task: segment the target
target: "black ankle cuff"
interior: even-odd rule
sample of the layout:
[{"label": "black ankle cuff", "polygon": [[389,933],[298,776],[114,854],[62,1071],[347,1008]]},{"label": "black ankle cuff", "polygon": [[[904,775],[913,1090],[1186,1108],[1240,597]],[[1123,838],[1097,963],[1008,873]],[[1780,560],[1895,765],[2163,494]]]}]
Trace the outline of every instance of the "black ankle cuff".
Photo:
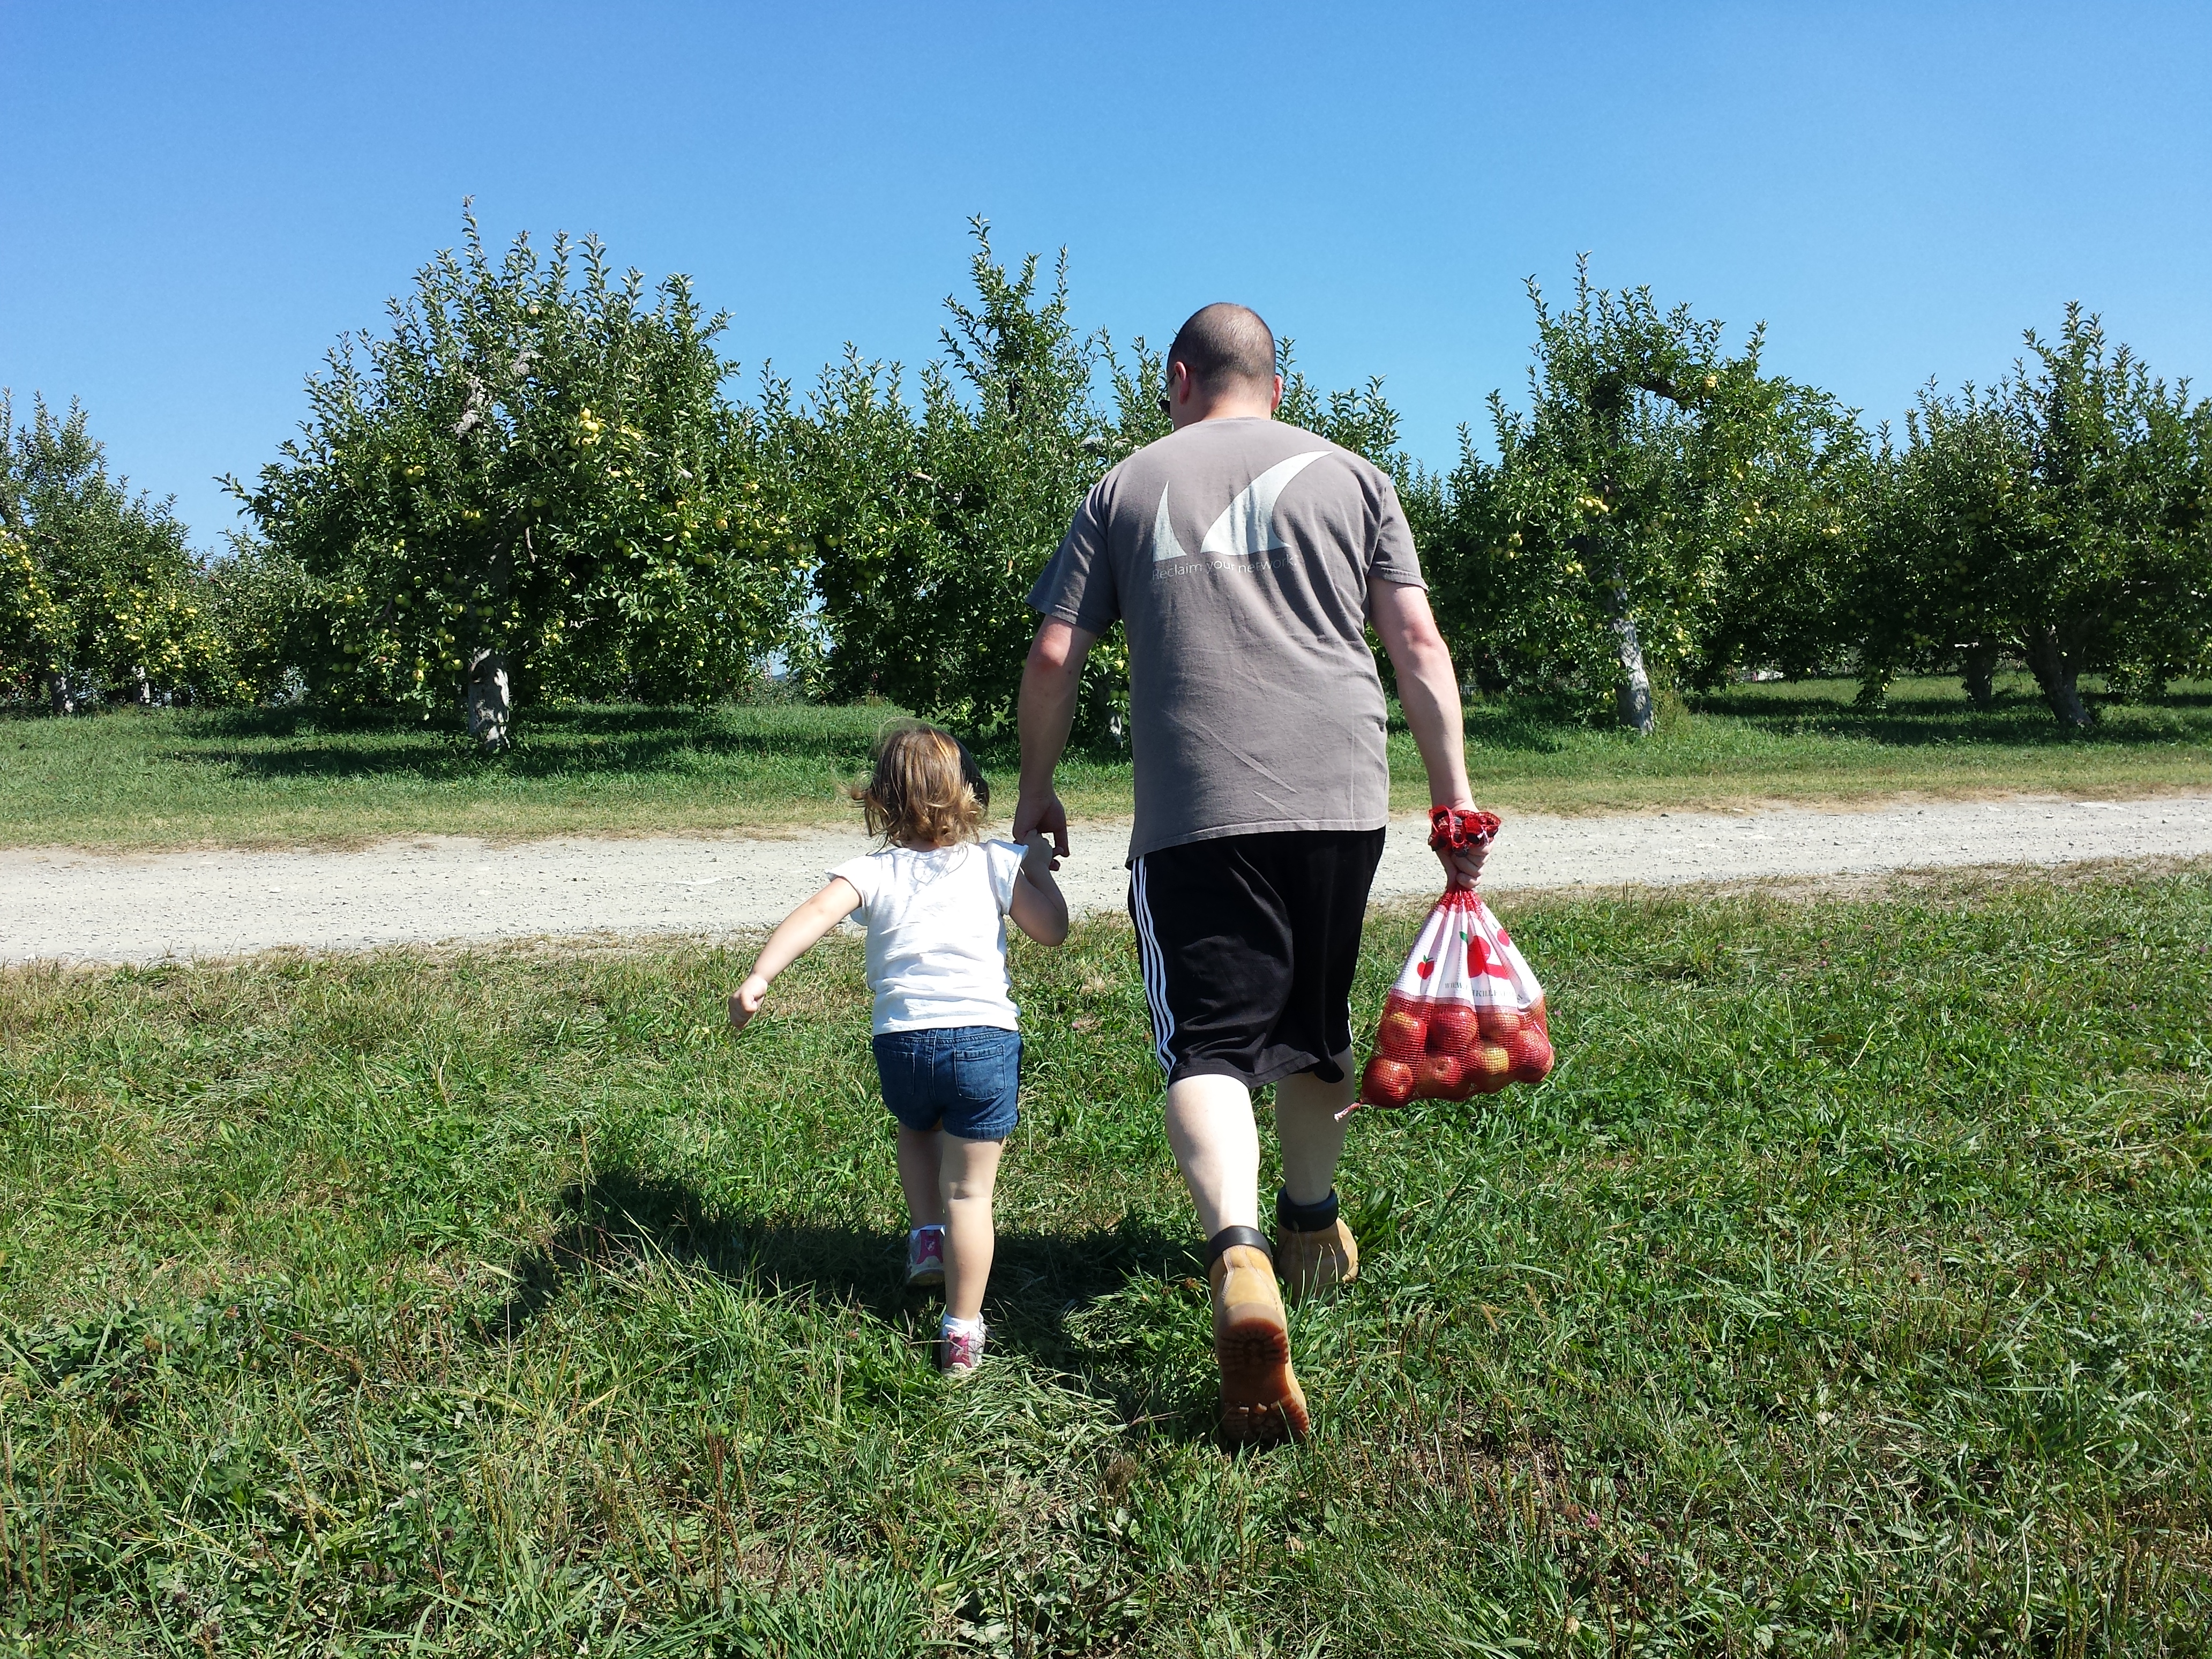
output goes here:
[{"label": "black ankle cuff", "polygon": [[1272,1258],[1272,1247],[1265,1234],[1254,1227],[1231,1226],[1224,1229],[1209,1240],[1206,1248],[1206,1261],[1209,1268],[1230,1248],[1242,1247],[1259,1249]]},{"label": "black ankle cuff", "polygon": [[1340,1205],[1338,1194],[1333,1188],[1323,1200],[1310,1205],[1301,1205],[1290,1200],[1286,1193],[1279,1190],[1276,1201],[1276,1212],[1279,1226],[1294,1231],[1309,1232],[1326,1231],[1333,1227],[1338,1219]]}]

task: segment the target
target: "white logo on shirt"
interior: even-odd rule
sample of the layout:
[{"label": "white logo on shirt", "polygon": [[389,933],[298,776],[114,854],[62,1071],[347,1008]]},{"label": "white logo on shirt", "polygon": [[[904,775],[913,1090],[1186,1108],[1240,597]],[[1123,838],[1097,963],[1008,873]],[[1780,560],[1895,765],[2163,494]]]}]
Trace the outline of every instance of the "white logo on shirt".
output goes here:
[{"label": "white logo on shirt", "polygon": [[[1310,464],[1328,452],[1318,450],[1294,455],[1266,470],[1233,499],[1205,533],[1199,552],[1229,556],[1248,556],[1272,551],[1287,545],[1274,536],[1273,516],[1279,497],[1289,483]],[[1155,563],[1186,556],[1170,524],[1168,490],[1164,487],[1152,531],[1152,553]]]},{"label": "white logo on shirt", "polygon": [[1186,556],[1185,550],[1180,545],[1171,526],[1168,488],[1164,485],[1152,531],[1152,554],[1155,563]]}]

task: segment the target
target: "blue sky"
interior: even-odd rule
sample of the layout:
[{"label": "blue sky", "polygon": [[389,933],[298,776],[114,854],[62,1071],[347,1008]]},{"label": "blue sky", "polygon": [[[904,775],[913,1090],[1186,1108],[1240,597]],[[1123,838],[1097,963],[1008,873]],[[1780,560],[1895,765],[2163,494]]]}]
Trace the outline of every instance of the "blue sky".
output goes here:
[{"label": "blue sky", "polygon": [[1828,387],[1876,419],[1898,413],[1923,380],[1988,380],[2079,297],[2164,374],[2212,382],[2212,5],[951,6],[94,5],[0,0],[0,385],[85,402],[116,465],[177,504],[203,545],[234,520],[212,476],[258,468],[303,413],[301,381],[343,330],[374,324],[417,264],[457,237],[462,198],[472,195],[488,236],[597,231],[621,264],[691,273],[704,300],[732,313],[727,351],[807,380],[849,339],[869,355],[916,359],[933,350],[944,296],[963,284],[967,216],[988,215],[1002,253],[1069,247],[1078,320],[1161,341],[1197,304],[1227,296],[1255,304],[1328,386],[1382,374],[1415,454],[1446,464],[1491,388],[1522,386],[1532,331],[1522,278],[1565,290],[1581,249],[1604,284],[1643,283],[1737,326],[1767,321],[1770,368]]}]

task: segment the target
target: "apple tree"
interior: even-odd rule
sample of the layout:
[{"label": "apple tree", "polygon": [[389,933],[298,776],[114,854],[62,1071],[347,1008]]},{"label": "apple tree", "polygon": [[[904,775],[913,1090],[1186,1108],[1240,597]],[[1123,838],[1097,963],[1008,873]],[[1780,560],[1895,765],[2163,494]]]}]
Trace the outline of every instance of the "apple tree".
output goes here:
[{"label": "apple tree", "polygon": [[1571,307],[1553,309],[1531,280],[1538,337],[1525,410],[1490,399],[1498,459],[1486,459],[1463,432],[1461,463],[1444,482],[1436,556],[1439,615],[1476,678],[1493,687],[1550,685],[1609,693],[1622,725],[1647,734],[1656,725],[1653,679],[1712,681],[1746,659],[1809,665],[1826,651],[1832,551],[1850,534],[1852,482],[1863,471],[1864,445],[1854,416],[1819,392],[1761,372],[1762,330],[1754,329],[1741,351],[1725,349],[1721,323],[1697,319],[1686,306],[1662,313],[1646,288],[1613,293],[1592,287],[1583,263]]},{"label": "apple tree", "polygon": [[222,672],[240,701],[263,704],[305,687],[299,665],[305,658],[303,629],[313,619],[307,605],[308,583],[296,562],[251,536],[232,532],[228,552],[204,561],[201,568],[202,602],[220,647]]},{"label": "apple tree", "polygon": [[2071,306],[2056,340],[2027,334],[2028,356],[1998,387],[1947,398],[1928,392],[1907,418],[1905,444],[1883,456],[1866,551],[1855,583],[1866,696],[1878,696],[1891,675],[1911,661],[1948,659],[1961,666],[1970,696],[1986,702],[1996,660],[2008,654],[2026,663],[2058,724],[2078,730],[2093,720],[2078,684],[2083,672],[2101,672],[2119,686],[2154,686],[2205,662],[2212,641],[2212,406],[2154,378],[2124,346],[2108,349],[2099,319]]},{"label": "apple tree", "polygon": [[1644,288],[1613,294],[1590,285],[1585,260],[1578,268],[1574,304],[1555,311],[1530,279],[1538,334],[1526,411],[1510,411],[1497,392],[1490,400],[1498,461],[1485,461],[1463,433],[1462,461],[1448,483],[1452,502],[1448,536],[1436,560],[1445,628],[1468,641],[1468,659],[1479,675],[1499,683],[1562,682],[1610,690],[1622,723],[1647,733],[1656,720],[1648,658],[1685,663],[1693,652],[1693,627],[1721,584],[1727,533],[1709,483],[1729,446],[1714,415],[1758,374],[1756,335],[1747,353],[1731,358],[1722,350],[1720,325],[1697,321],[1684,307],[1662,314]]},{"label": "apple tree", "polygon": [[[1109,354],[1103,336],[1079,336],[1069,319],[1065,254],[1050,290],[1042,289],[1034,254],[1011,272],[995,258],[980,219],[971,264],[974,303],[949,298],[941,358],[921,369],[918,400],[906,397],[900,369],[847,355],[803,408],[778,386],[763,400],[765,429],[781,434],[787,489],[812,534],[827,693],[837,698],[878,695],[919,713],[988,732],[1012,719],[1033,617],[1025,599],[1086,490],[1131,444],[1095,403],[1091,381]],[[1126,659],[1116,632],[1092,652],[1079,709],[1079,736],[1104,736],[1126,699]]]},{"label": "apple tree", "polygon": [[557,239],[542,259],[525,235],[495,260],[468,218],[461,252],[441,253],[417,274],[411,295],[391,301],[386,331],[348,337],[307,384],[310,417],[251,489],[233,483],[269,546],[304,571],[307,684],[316,696],[337,702],[441,709],[459,701],[471,736],[487,750],[507,744],[514,708],[539,695],[627,693],[655,701],[708,699],[746,684],[783,638],[803,589],[805,556],[792,524],[764,499],[755,463],[755,418],[719,395],[731,367],[714,349],[726,319],[702,314],[683,276],[666,278],[647,299],[640,273],[615,276],[599,242]]},{"label": "apple tree", "polygon": [[29,424],[17,427],[7,394],[0,392],[0,680],[37,688],[55,714],[71,714],[89,696],[145,703],[165,693],[223,701],[239,693],[223,669],[223,653],[204,601],[200,567],[169,504],[130,490],[126,479],[109,476],[103,446],[88,432],[86,412],[75,403],[61,416],[35,398]]},{"label": "apple tree", "polygon": [[1823,392],[1779,377],[1759,376],[1742,380],[1735,388],[1736,404],[1719,429],[1724,436],[1705,483],[1723,506],[1708,520],[1725,539],[1719,577],[1695,629],[1692,652],[1683,669],[1689,682],[1710,690],[1741,669],[1772,668],[1792,678],[1826,672],[1849,662],[1856,641],[1849,626],[1850,583],[1865,541],[1876,458],[1856,413]]},{"label": "apple tree", "polygon": [[[949,298],[940,357],[922,368],[912,398],[902,370],[848,353],[801,403],[784,383],[769,382],[760,403],[761,428],[793,519],[807,526],[814,551],[823,688],[832,697],[878,696],[927,715],[987,732],[1006,728],[1014,716],[1027,643],[1036,623],[1025,599],[1086,492],[1113,464],[1170,430],[1159,405],[1164,362],[1140,336],[1124,357],[1103,333],[1080,334],[1071,319],[1065,252],[1048,289],[1033,254],[1011,270],[996,258],[980,218],[970,265],[972,298]],[[1396,416],[1376,386],[1322,396],[1290,368],[1285,343],[1286,392],[1282,416],[1399,466]],[[1077,711],[1077,737],[1095,742],[1126,730],[1127,647],[1115,628],[1089,653]]]}]

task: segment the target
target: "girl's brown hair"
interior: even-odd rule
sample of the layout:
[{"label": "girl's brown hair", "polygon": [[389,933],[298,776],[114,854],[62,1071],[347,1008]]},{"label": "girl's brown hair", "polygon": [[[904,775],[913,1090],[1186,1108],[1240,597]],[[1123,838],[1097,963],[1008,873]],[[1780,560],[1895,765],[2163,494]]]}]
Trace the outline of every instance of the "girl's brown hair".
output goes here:
[{"label": "girl's brown hair", "polygon": [[990,788],[966,746],[947,732],[919,721],[901,721],[884,728],[877,738],[871,780],[849,792],[862,805],[868,831],[891,844],[923,841],[940,846],[977,837],[989,805]]}]

